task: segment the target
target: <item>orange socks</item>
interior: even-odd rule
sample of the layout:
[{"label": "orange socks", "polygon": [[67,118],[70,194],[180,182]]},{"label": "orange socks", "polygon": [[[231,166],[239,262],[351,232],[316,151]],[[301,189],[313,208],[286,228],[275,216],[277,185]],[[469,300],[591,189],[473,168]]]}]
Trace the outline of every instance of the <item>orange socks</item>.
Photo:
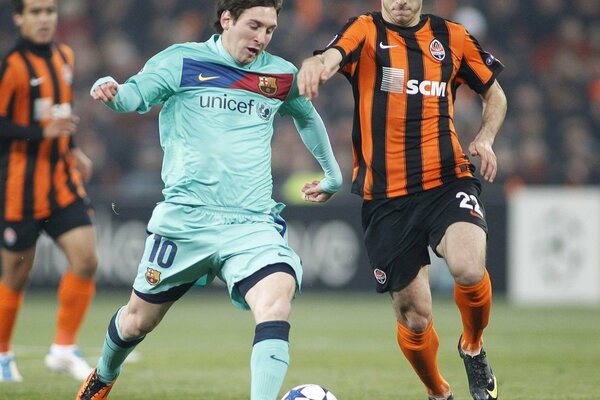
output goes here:
[{"label": "orange socks", "polygon": [[433,322],[430,322],[425,331],[421,333],[414,333],[404,326],[399,322],[397,322],[397,338],[399,346],[417,374],[426,387],[429,395],[446,395],[450,390],[449,385],[440,374],[437,364],[437,352],[439,345],[439,339],[433,327]]},{"label": "orange socks", "polygon": [[15,292],[0,282],[0,353],[6,352],[10,350],[10,341],[16,320],[16,318],[24,297],[24,293]]},{"label": "orange socks", "polygon": [[461,343],[463,350],[470,352],[477,351],[483,344],[482,336],[484,328],[488,325],[492,301],[492,288],[490,278],[487,270],[485,270],[484,278],[474,286],[463,286],[456,283],[454,287],[454,298],[461,315],[463,326],[463,333]]},{"label": "orange socks", "polygon": [[59,307],[57,315],[57,328],[54,344],[67,345],[74,344],[76,340],[76,335],[83,320],[89,305],[95,293],[95,280],[80,278],[67,271],[61,281],[58,290],[58,299]]},{"label": "orange socks", "polygon": [[[66,272],[59,286],[58,295],[59,308],[57,319],[57,327],[55,339],[55,344],[64,345],[74,344],[77,332],[82,322],[86,312],[95,292],[95,281],[91,279],[85,279],[79,278],[70,272]],[[16,320],[17,314],[23,301],[24,293],[15,292],[4,285],[0,283],[0,353],[10,351],[10,343]]]}]

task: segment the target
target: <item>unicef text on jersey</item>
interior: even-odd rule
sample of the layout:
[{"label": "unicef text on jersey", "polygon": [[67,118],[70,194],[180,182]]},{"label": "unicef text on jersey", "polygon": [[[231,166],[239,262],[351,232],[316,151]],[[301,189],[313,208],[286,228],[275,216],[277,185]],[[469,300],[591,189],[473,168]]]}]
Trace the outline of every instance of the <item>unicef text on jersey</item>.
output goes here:
[{"label": "unicef text on jersey", "polygon": [[201,108],[209,108],[214,109],[227,110],[250,116],[253,115],[253,110],[255,110],[257,115],[263,120],[267,120],[271,117],[272,111],[269,105],[265,103],[259,103],[255,105],[255,100],[251,99],[247,101],[239,100],[233,98],[229,98],[226,93],[221,96],[207,96],[201,95],[199,98],[199,104]]}]

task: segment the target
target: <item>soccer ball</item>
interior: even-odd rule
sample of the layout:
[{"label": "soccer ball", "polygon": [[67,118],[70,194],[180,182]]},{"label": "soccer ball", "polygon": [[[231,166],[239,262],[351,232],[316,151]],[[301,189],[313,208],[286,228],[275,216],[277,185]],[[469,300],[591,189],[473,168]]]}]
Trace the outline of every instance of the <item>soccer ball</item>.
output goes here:
[{"label": "soccer ball", "polygon": [[337,398],[327,389],[317,384],[304,384],[295,387],[289,390],[280,400],[337,400]]}]

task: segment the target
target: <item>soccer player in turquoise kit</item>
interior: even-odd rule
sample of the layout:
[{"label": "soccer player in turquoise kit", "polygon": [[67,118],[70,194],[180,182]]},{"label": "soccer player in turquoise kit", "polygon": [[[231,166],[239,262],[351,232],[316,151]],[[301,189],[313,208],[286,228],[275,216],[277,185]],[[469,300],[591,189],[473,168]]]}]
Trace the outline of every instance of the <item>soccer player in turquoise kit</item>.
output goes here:
[{"label": "soccer player in turquoise kit", "polygon": [[280,390],[289,364],[289,319],[292,299],[301,287],[302,271],[299,257],[287,244],[285,223],[279,214],[283,206],[272,199],[271,144],[274,114],[291,115],[303,141],[324,171],[324,180],[306,183],[302,189],[306,201],[326,202],[342,185],[341,173],[332,151],[324,124],[310,102],[298,94],[296,83],[297,69],[290,63],[264,51],[275,30],[282,0],[219,0],[217,7],[217,34],[205,42],[180,44],[169,47],[149,60],[141,72],[119,85],[110,77],[101,78],[92,87],[91,96],[117,112],[146,112],[155,105],[163,104],[159,119],[160,140],[164,153],[162,173],[165,200],[157,205],[148,224],[148,236],[129,303],[116,312],[109,324],[101,357],[96,367],[78,392],[77,399],[105,399],[119,374],[125,358],[160,321],[172,304],[194,285],[208,285],[217,276],[226,282],[233,304],[252,311],[256,324],[251,360],[251,400],[275,400]]}]

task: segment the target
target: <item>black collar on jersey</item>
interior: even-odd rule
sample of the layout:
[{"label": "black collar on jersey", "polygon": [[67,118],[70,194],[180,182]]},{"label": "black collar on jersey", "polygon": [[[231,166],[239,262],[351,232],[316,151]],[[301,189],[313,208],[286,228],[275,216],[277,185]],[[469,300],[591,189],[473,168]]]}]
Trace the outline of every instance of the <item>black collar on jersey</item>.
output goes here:
[{"label": "black collar on jersey", "polygon": [[17,43],[16,50],[24,50],[29,51],[36,55],[40,57],[51,59],[53,43],[43,44],[36,44],[27,39],[21,37]]},{"label": "black collar on jersey", "polygon": [[428,14],[423,14],[420,16],[420,20],[418,24],[414,26],[410,27],[402,27],[385,21],[381,13],[377,12],[372,14],[374,17],[379,19],[385,26],[386,28],[390,29],[399,33],[408,32],[415,32],[419,30],[424,26],[428,19]]}]

